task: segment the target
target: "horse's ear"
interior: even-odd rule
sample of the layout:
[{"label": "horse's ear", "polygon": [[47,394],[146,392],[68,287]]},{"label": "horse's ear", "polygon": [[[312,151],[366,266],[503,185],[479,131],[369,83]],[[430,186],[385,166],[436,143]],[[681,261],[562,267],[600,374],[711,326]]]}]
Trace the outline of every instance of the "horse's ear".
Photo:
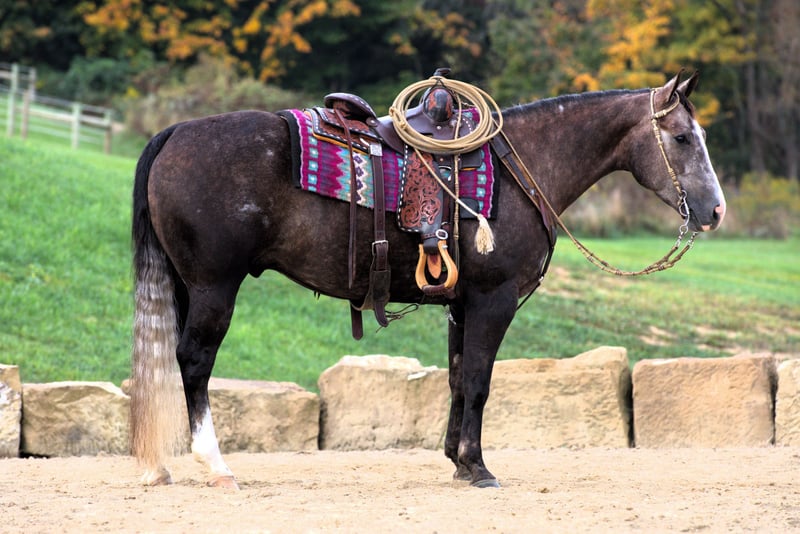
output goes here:
[{"label": "horse's ear", "polygon": [[657,92],[657,108],[664,108],[670,103],[675,95],[676,90],[678,90],[680,78],[683,72],[682,68],[677,75],[671,79],[662,87]]},{"label": "horse's ear", "polygon": [[688,79],[683,82],[678,86],[677,90],[682,93],[687,99],[696,87],[699,80],[699,71],[695,71]]}]

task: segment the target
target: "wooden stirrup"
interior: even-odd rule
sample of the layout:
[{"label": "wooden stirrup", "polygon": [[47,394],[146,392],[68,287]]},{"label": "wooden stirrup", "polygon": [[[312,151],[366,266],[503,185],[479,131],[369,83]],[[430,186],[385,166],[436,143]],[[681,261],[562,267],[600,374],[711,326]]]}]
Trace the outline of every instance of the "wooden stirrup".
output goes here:
[{"label": "wooden stirrup", "polygon": [[440,256],[444,262],[447,269],[447,278],[443,284],[433,285],[429,284],[425,275],[428,254],[425,252],[422,244],[419,245],[419,259],[417,265],[415,276],[416,282],[418,286],[425,294],[430,296],[443,294],[450,291],[455,285],[458,279],[458,270],[447,250],[447,245],[445,240],[439,240],[437,244]]}]

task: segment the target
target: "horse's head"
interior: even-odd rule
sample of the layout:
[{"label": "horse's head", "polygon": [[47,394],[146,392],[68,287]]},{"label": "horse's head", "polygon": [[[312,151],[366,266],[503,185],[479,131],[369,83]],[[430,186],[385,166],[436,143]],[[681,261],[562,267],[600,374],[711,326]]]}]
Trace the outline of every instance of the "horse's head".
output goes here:
[{"label": "horse's head", "polygon": [[706,231],[716,229],[723,220],[726,209],[725,199],[716,174],[710,161],[706,145],[705,132],[694,118],[694,109],[688,98],[697,84],[698,76],[696,71],[690,78],[680,83],[680,73],[660,88],[651,90],[647,111],[649,116],[637,126],[637,154],[634,175],[642,185],[654,191],[664,202],[673,207],[684,217],[688,216],[688,227],[694,231]]}]

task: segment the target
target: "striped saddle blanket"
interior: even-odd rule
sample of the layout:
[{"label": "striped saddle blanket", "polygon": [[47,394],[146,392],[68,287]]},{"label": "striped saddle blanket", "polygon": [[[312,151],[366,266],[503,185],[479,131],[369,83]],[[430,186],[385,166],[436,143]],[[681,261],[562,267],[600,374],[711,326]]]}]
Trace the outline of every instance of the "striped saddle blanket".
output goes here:
[{"label": "striped saddle blanket", "polygon": [[[351,161],[348,147],[315,134],[310,112],[294,109],[281,112],[281,116],[287,120],[292,138],[293,179],[296,187],[325,196],[349,202],[351,197]],[[493,165],[491,153],[488,144],[481,148],[482,159],[479,166],[459,171],[459,183],[460,197],[477,212],[488,218],[495,215]],[[384,145],[382,159],[386,211],[398,212],[401,185],[404,171],[407,167],[407,154],[399,153]],[[374,194],[372,164],[369,154],[354,147],[353,156],[357,187],[355,193],[358,205],[373,209],[373,198]],[[464,211],[462,218],[470,216]]]}]

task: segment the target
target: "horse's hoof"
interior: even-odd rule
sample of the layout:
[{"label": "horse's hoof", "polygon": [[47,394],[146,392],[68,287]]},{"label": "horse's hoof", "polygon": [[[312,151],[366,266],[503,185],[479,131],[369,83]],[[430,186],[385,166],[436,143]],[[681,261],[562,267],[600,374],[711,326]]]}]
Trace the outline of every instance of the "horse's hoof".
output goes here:
[{"label": "horse's hoof", "polygon": [[457,481],[470,481],[472,477],[470,472],[466,466],[459,465],[453,475],[453,479]]},{"label": "horse's hoof", "polygon": [[142,484],[148,486],[172,485],[173,481],[169,471],[165,468],[162,467],[156,470],[148,470],[142,475],[141,480]]},{"label": "horse's hoof", "polygon": [[213,478],[208,482],[208,486],[226,489],[238,490],[240,489],[233,475],[225,475]]},{"label": "horse's hoof", "polygon": [[476,481],[471,484],[473,487],[480,488],[499,488],[501,487],[497,479],[493,478]]}]

